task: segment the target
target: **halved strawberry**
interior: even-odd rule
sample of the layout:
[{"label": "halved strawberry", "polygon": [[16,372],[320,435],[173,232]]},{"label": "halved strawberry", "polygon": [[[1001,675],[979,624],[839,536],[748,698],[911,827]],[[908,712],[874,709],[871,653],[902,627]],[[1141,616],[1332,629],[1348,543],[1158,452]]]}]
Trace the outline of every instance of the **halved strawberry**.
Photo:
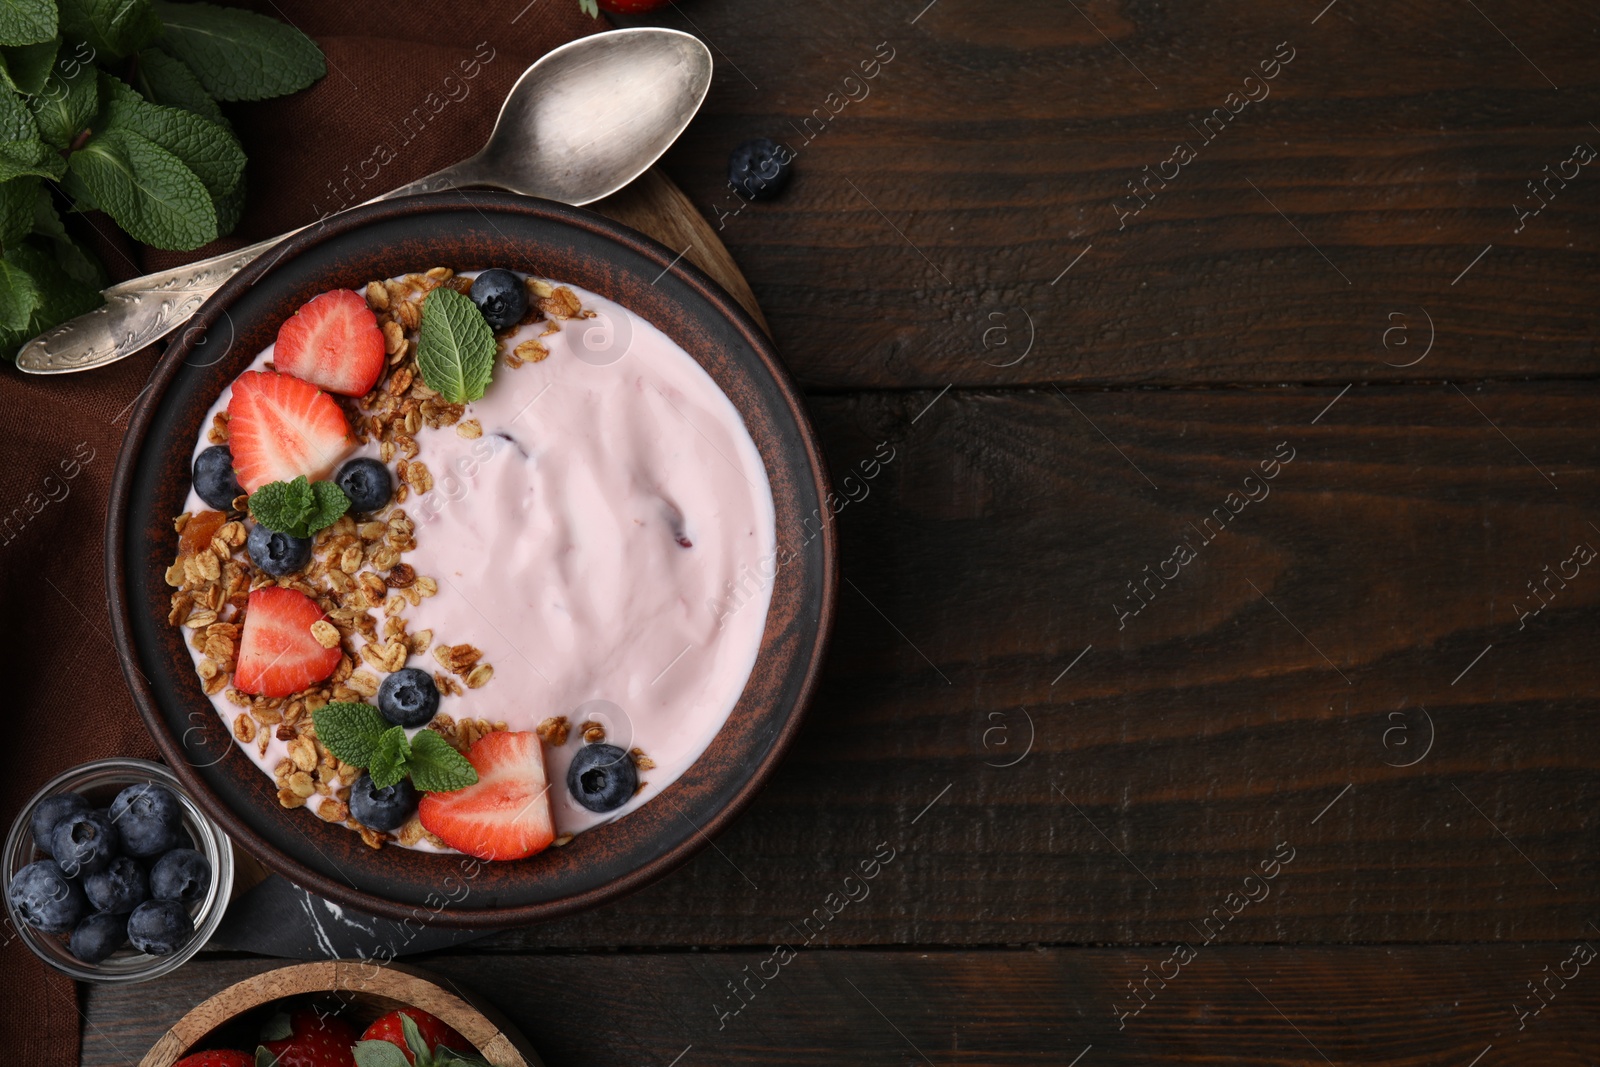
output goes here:
[{"label": "halved strawberry", "polygon": [[385,365],[385,340],[374,315],[362,297],[350,290],[338,289],[317,295],[280,326],[273,359],[276,368],[339,395],[364,396],[377,381]]},{"label": "halved strawberry", "polygon": [[326,616],[322,609],[304,593],[279,587],[266,587],[250,592],[233,680],[234,686],[242,692],[271,697],[288,696],[329,677],[338,665],[341,654],[340,647],[326,648],[311,633],[312,625]]},{"label": "halved strawberry", "polygon": [[234,382],[228,407],[230,446],[239,483],[250,493],[270,482],[291,480],[300,475],[313,479],[327,475],[353,444],[348,424],[336,401],[316,387],[289,375],[248,370]]},{"label": "halved strawberry", "polygon": [[379,1016],[361,1035],[362,1041],[384,1041],[397,1045],[410,1063],[417,1064],[416,1055],[406,1041],[401,1014],[410,1018],[415,1025],[419,1038],[426,1050],[424,1057],[425,1063],[434,1063],[451,1058],[437,1054],[443,1048],[465,1053],[473,1052],[473,1046],[456,1030],[428,1012],[408,1005]]},{"label": "halved strawberry", "polygon": [[424,794],[418,807],[422,826],[452,847],[482,860],[516,860],[544,850],[555,837],[540,739],[535,733],[496,731],[481,737],[465,755],[479,774],[479,782],[458,791]]}]

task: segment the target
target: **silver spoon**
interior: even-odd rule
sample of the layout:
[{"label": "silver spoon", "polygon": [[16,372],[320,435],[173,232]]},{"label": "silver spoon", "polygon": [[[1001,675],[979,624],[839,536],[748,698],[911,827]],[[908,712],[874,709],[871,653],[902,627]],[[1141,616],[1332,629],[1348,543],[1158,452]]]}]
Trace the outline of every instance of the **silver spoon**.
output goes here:
[{"label": "silver spoon", "polygon": [[[465,186],[487,186],[576,205],[587,204],[616,192],[648,169],[680,135],[701,105],[711,82],[712,58],[706,46],[690,34],[663,28],[637,27],[590,35],[554,49],[529,67],[510,90],[485,148],[470,158],[366,202]],[[241,249],[114,285],[103,291],[108,304],[52,328],[21,347],[17,367],[34,374],[59,374],[87,370],[125,358],[180,327],[232,274],[298,230]]]}]

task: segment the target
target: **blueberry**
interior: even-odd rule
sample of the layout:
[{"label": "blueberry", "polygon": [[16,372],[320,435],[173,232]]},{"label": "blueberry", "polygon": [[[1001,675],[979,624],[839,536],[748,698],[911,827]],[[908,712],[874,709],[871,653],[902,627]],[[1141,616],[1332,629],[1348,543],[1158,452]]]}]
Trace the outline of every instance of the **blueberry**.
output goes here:
[{"label": "blueberry", "polygon": [[393,785],[385,788],[377,788],[368,773],[363,772],[351,788],[348,803],[350,813],[357,821],[374,830],[387,831],[396,829],[405,823],[417,808],[418,800],[416,789],[408,779],[403,778]]},{"label": "blueberry", "polygon": [[196,457],[193,467],[193,479],[194,489],[204,502],[216,509],[225,511],[231,509],[233,500],[244,492],[237,479],[230,449],[225,445],[215,445],[205,449]]},{"label": "blueberry", "polygon": [[127,942],[128,915],[103,912],[91,915],[85,919],[73,930],[68,946],[71,954],[82,962],[97,964],[104,961]]},{"label": "blueberry", "polygon": [[528,295],[523,281],[511,271],[501,268],[493,268],[482,272],[472,281],[470,297],[493,331],[508,330],[519,323],[527,311]]},{"label": "blueberry", "polygon": [[407,728],[425,725],[433,718],[439,706],[440,696],[437,686],[428,672],[415,668],[404,668],[388,675],[380,686],[377,699],[380,712],[390,722]]},{"label": "blueberry", "polygon": [[299,537],[271,530],[258,522],[251,529],[247,538],[247,550],[253,562],[263,571],[274,576],[283,576],[302,570],[312,559],[313,541],[310,537]]},{"label": "blueberry", "polygon": [[369,513],[378,511],[388,504],[393,492],[393,479],[387,466],[374,458],[360,457],[347,462],[336,471],[334,480],[350,501],[350,508],[352,512]]},{"label": "blueberry", "polygon": [[105,810],[95,809],[70,815],[58,822],[52,833],[52,854],[64,874],[70,878],[92,874],[107,868],[119,852],[118,833],[110,815]]},{"label": "blueberry", "polygon": [[211,884],[211,868],[204,855],[194,849],[180,848],[168,852],[159,858],[151,869],[149,876],[149,894],[151,898],[176,900],[186,904],[196,902],[204,897]]},{"label": "blueberry", "polygon": [[39,860],[24,867],[15,874],[7,888],[7,898],[14,911],[25,923],[45,933],[58,934],[71,930],[89,909],[82,889],[72,881],[51,860]]},{"label": "blueberry", "polygon": [[90,905],[98,912],[126,915],[150,897],[149,879],[142,864],[132,857],[118,856],[105,870],[85,876],[82,883]]},{"label": "blueberry", "polygon": [[185,906],[177,901],[161,899],[148,901],[138,906],[129,917],[127,923],[127,936],[140,951],[155,955],[167,955],[177,950],[193,936],[194,932],[192,921]]},{"label": "blueberry", "polygon": [[768,200],[776,197],[787,184],[792,174],[794,154],[790,148],[769,138],[760,137],[745,141],[734,149],[729,160],[729,180],[739,194],[750,200]]},{"label": "blueberry", "polygon": [[591,811],[606,812],[621,807],[634,795],[637,785],[637,772],[632,761],[623,749],[610,744],[591,744],[580,749],[569,766],[567,776],[568,789],[579,804]]},{"label": "blueberry", "polygon": [[124,853],[142,859],[150,859],[185,843],[186,835],[182,829],[183,809],[177,797],[164,786],[154,783],[140,783],[126,788],[115,798],[110,809],[112,818],[116,823]]},{"label": "blueberry", "polygon": [[67,792],[44,798],[34,809],[30,818],[30,826],[35,845],[47,854],[51,854],[51,835],[55,825],[64,817],[91,809],[88,801],[78,794]]}]

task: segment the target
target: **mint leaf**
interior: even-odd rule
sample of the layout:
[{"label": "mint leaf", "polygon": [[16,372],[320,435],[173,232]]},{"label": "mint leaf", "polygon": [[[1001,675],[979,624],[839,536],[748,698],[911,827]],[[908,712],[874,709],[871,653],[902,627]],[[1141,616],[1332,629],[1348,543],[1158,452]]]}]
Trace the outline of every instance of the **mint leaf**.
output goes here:
[{"label": "mint leaf", "polygon": [[99,109],[100,97],[96,71],[90,66],[81,64],[70,78],[59,69],[51,72],[42,91],[28,100],[35,119],[40,137],[54,148],[67,149]]},{"label": "mint leaf", "polygon": [[483,316],[469,298],[451,289],[442,287],[431,291],[424,300],[417,347],[417,361],[426,385],[451,403],[464,403],[481,399],[491,378],[496,348],[494,336]]},{"label": "mint leaf", "polygon": [[242,173],[240,178],[231,191],[221,196],[213,195],[213,205],[217,218],[218,235],[230,234],[240,221],[246,198],[246,180]]},{"label": "mint leaf", "polygon": [[[26,175],[34,175],[56,179],[61,178],[66,168],[66,162],[59,153],[35,138],[31,140],[0,140],[0,182]],[[0,93],[0,97],[11,94]]]},{"label": "mint leaf", "polygon": [[210,95],[221,101],[259,100],[282,95],[304,88],[325,74],[325,63],[319,48],[301,31],[256,13],[201,3],[158,2],[155,8],[165,28],[159,40],[162,48],[185,63]]},{"label": "mint leaf", "polygon": [[37,290],[38,298],[25,326],[20,330],[0,327],[0,356],[12,360],[21,344],[52,326],[100,305],[102,300],[96,287],[85,285],[70,277],[48,253],[34,246],[35,238],[29,238],[6,249],[4,259],[6,263],[25,272]]},{"label": "mint leaf", "polygon": [[412,1067],[405,1053],[396,1045],[388,1041],[376,1040],[362,1040],[352,1046],[354,1058],[357,1067]]},{"label": "mint leaf", "polygon": [[150,0],[59,0],[61,33],[65,38],[86,41],[99,56],[120,58],[129,55],[153,41],[161,31],[161,22],[154,13]]},{"label": "mint leaf", "polygon": [[313,720],[318,738],[325,747],[344,763],[365,768],[371,765],[380,740],[391,726],[376,708],[368,704],[345,702],[332,702],[313,712]]},{"label": "mint leaf", "polygon": [[298,537],[307,537],[332,524],[348,510],[349,500],[336,484],[325,481],[312,483],[303,475],[288,482],[279,481],[263,485],[250,495],[248,504],[250,512],[257,522],[272,530]]},{"label": "mint leaf", "polygon": [[33,229],[35,203],[41,190],[38,177],[24,176],[0,184],[0,251],[18,242]]},{"label": "mint leaf", "polygon": [[0,93],[0,142],[23,141],[37,140],[38,130],[27,107],[21,99],[12,92]]},{"label": "mint leaf", "polygon": [[57,17],[56,4],[51,0],[0,0],[0,44],[11,46],[26,45],[45,41],[55,36],[57,31]]},{"label": "mint leaf", "polygon": [[99,129],[126,129],[141,135],[178,157],[203,183],[212,197],[226,196],[237,186],[245,164],[245,155],[231,130],[189,111],[151,103],[117,78],[101,73],[101,93],[106,102],[98,123]]},{"label": "mint leaf", "polygon": [[73,181],[69,189],[80,187],[135,240],[167,249],[189,250],[216,238],[216,218],[209,193],[202,182],[178,158],[146,138],[129,130],[112,129],[97,134],[69,159],[68,168]]},{"label": "mint leaf", "polygon": [[184,62],[156,48],[139,51],[137,58],[138,67],[137,74],[138,88],[151,103],[185,109],[221,125],[227,125],[222,112],[208,92]]},{"label": "mint leaf", "polygon": [[[5,82],[24,96],[36,94],[42,89],[55,61],[60,43],[59,38],[52,38],[38,43],[3,49]],[[6,0],[0,0],[1,6]]]},{"label": "mint leaf", "polygon": [[478,782],[478,774],[470,762],[452,747],[436,732],[425,729],[417,732],[411,739],[408,766],[413,783],[417,789],[427,792],[447,792],[467,787]]},{"label": "mint leaf", "polygon": [[24,269],[9,259],[0,259],[0,328],[9,331],[21,331],[26,329],[34,310],[41,301],[40,293],[31,276]]},{"label": "mint leaf", "polygon": [[380,789],[393,786],[405,776],[405,767],[410,750],[403,726],[394,726],[380,736],[367,768],[374,785]]},{"label": "mint leaf", "polygon": [[50,241],[58,265],[72,280],[97,292],[107,284],[105,272],[97,259],[78,245],[67,232],[57,212],[49,191],[41,185],[38,189],[33,212],[33,233]]}]

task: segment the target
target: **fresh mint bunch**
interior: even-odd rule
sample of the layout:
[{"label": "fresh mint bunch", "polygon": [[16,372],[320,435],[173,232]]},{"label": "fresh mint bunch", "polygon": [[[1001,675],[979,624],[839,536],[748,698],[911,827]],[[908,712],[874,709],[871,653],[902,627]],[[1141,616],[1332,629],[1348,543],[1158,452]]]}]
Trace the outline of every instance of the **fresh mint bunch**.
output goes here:
[{"label": "fresh mint bunch", "polygon": [[366,769],[376,787],[387,788],[409,775],[416,789],[426,792],[446,792],[464,788],[479,781],[473,765],[435,731],[423,729],[408,738],[403,727],[391,725],[373,705],[348,702],[330,702],[312,714],[319,741],[342,762]]},{"label": "fresh mint bunch", "polygon": [[248,497],[248,507],[253,518],[268,529],[296,537],[309,537],[334,523],[349,510],[350,501],[340,487],[331,481],[311,482],[303,475],[287,482],[273,482],[262,486]]},{"label": "fresh mint bunch", "polygon": [[318,47],[300,31],[265,16],[233,8],[159,0],[0,0],[0,358],[13,359],[21,343],[59,322],[99,305],[104,269],[68,234],[61,215],[99,208],[136,240],[164,249],[190,250],[233,230],[243,209],[245,153],[217,102],[260,100],[298,91],[324,75],[326,66]]}]

